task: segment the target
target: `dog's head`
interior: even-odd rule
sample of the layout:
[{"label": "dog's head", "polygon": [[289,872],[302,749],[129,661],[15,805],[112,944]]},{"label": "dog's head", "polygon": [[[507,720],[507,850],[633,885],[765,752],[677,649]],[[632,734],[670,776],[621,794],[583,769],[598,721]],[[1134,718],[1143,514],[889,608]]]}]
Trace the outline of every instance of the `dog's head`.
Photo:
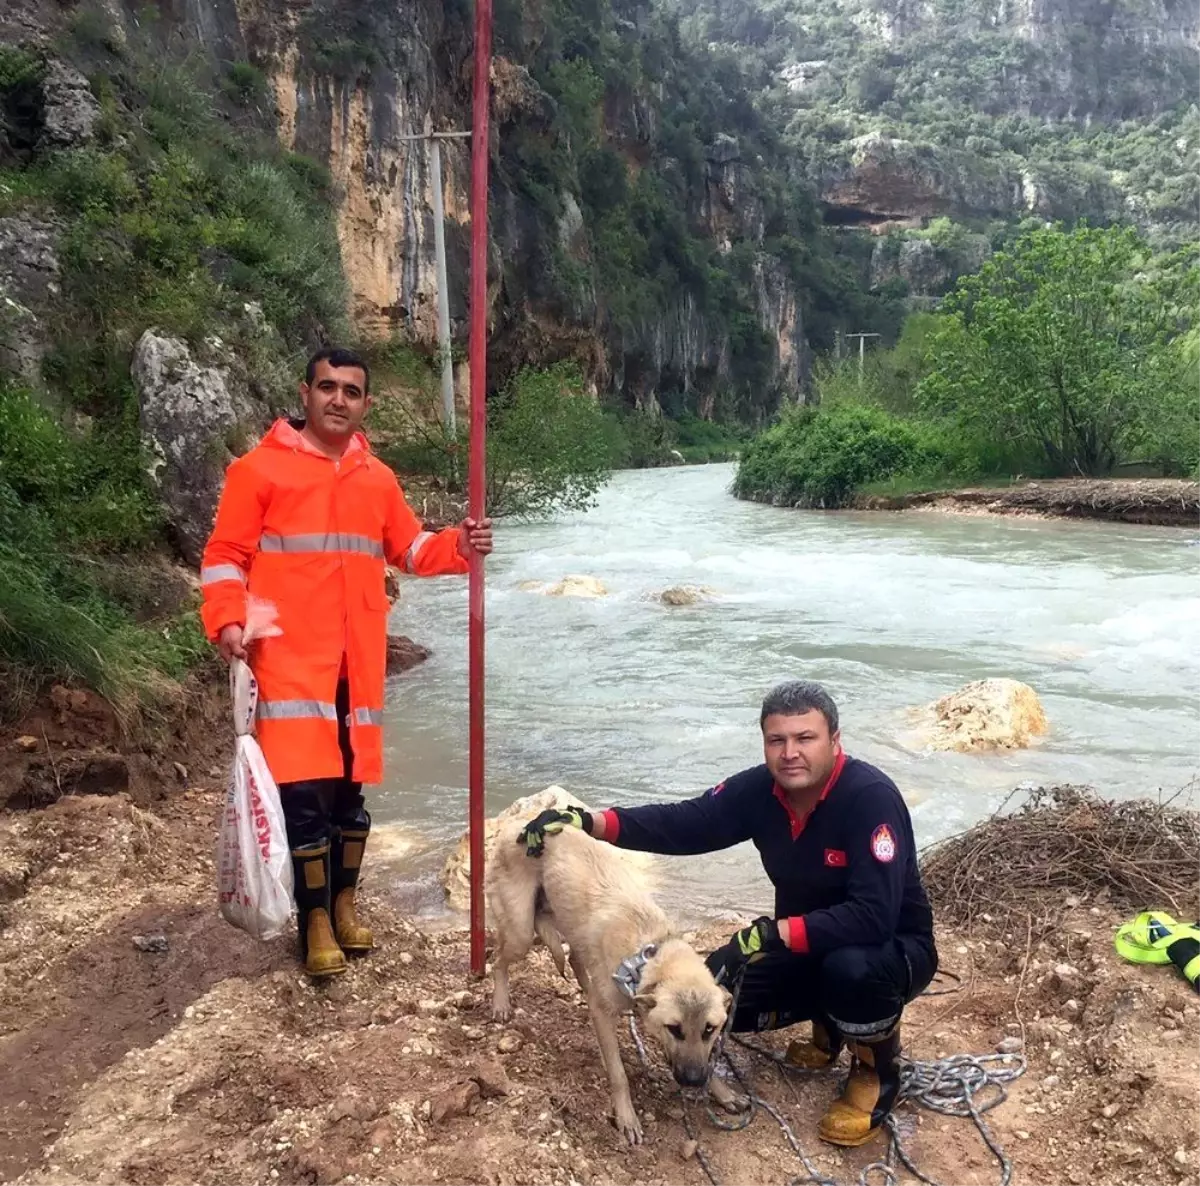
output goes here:
[{"label": "dog's head", "polygon": [[686,944],[679,942],[665,946],[659,956],[646,966],[642,982],[633,1002],[645,1030],[663,1049],[675,1080],[682,1086],[697,1087],[706,1084],[714,1045],[725,1024],[732,998],[729,992],[717,984],[703,960]]}]

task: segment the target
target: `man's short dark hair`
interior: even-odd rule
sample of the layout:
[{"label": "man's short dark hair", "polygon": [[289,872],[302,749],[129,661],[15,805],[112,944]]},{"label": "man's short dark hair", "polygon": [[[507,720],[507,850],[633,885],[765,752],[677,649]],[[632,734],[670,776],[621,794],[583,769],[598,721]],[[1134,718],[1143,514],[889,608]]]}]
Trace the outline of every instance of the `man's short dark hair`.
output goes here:
[{"label": "man's short dark hair", "polygon": [[778,685],[769,692],[763,700],[760,718],[761,728],[769,715],[801,715],[813,710],[819,711],[826,720],[831,736],[839,729],[838,709],[832,698],[820,684],[808,681],[788,681]]},{"label": "man's short dark hair", "polygon": [[318,363],[326,360],[332,368],[357,368],[363,370],[365,382],[364,394],[368,394],[370,386],[370,373],[366,362],[356,353],[347,349],[332,347],[326,347],[311,356],[306,366],[305,383],[311,385],[315,377],[316,368]]}]

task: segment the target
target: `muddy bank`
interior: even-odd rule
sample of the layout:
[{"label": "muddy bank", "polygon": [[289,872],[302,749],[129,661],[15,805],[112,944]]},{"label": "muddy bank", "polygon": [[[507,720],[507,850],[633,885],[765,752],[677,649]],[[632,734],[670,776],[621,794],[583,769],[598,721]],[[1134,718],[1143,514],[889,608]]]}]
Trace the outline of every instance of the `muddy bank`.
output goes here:
[{"label": "muddy bank", "polygon": [[856,510],[931,511],[967,514],[990,514],[1093,519],[1148,525],[1200,527],[1200,484],[1180,479],[1064,479],[1032,481],[1004,488],[967,488],[963,490],[923,492],[901,495],[861,495],[854,503]]},{"label": "muddy bank", "polygon": [[[186,778],[164,770],[161,794],[70,795],[41,808],[0,812],[0,1180],[24,1182],[198,1183],[704,1183],[705,1173],[685,1145],[684,1105],[660,1070],[642,1068],[626,1035],[622,1044],[648,1143],[626,1150],[606,1118],[607,1094],[585,1007],[574,985],[559,979],[542,950],[514,978],[515,1019],[507,1027],[491,1023],[487,983],[470,979],[465,933],[420,931],[389,904],[387,868],[367,862],[363,897],[382,947],[327,988],[312,988],[298,970],[291,939],[258,945],[220,920],[213,899],[212,849],[222,781],[194,760]],[[1073,900],[1046,937],[982,923],[940,931],[944,967],[962,977],[961,992],[918,1000],[907,1017],[906,1046],[920,1059],[1025,1041],[1030,1066],[990,1121],[1023,1183],[1192,1182],[1199,1164],[1193,1114],[1200,1007],[1169,969],[1133,969],[1117,961],[1108,939],[1119,915],[1102,896]],[[880,1150],[834,1151],[815,1141],[816,1120],[837,1089],[837,1075],[789,1076],[738,1047],[733,1055],[762,1095],[780,1109],[821,1171],[850,1181]],[[719,1132],[698,1112],[692,1115],[703,1150],[721,1182],[779,1184],[801,1171],[774,1121],[760,1113],[744,1132]],[[945,1183],[993,1183],[998,1171],[969,1123],[905,1106],[900,1115],[906,1142],[924,1172]],[[781,1050],[792,1032],[766,1039]]]}]

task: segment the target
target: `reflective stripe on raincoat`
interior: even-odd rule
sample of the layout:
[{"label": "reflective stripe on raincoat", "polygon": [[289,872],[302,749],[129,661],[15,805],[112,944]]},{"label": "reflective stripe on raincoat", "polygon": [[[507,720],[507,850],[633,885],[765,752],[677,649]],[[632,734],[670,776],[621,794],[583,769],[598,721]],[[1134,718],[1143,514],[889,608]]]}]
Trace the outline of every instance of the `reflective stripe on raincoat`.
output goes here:
[{"label": "reflective stripe on raincoat", "polygon": [[245,623],[247,591],[278,606],[281,635],[256,642],[249,658],[259,685],[256,733],[276,783],[342,776],[343,764],[337,738],[336,688],[343,665],[350,692],[349,728],[355,780],[374,784],[382,778],[382,731],[388,602],[384,584],[385,560],[418,576],[466,573],[469,566],[458,550],[459,529],[427,533],[405,500],[395,474],[370,451],[360,434],[336,463],[307,442],[294,424],[280,419],[259,445],[229,466],[213,530],[202,559],[203,624],[214,643],[225,625]]}]

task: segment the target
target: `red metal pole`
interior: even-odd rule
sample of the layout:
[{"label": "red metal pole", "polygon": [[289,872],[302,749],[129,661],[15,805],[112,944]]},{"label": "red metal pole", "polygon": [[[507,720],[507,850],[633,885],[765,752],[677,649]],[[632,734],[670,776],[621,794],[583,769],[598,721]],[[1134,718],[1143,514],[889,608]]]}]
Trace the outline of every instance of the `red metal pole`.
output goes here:
[{"label": "red metal pole", "polygon": [[[476,0],[472,143],[470,322],[469,351],[470,383],[470,423],[468,501],[468,515],[477,521],[485,515],[486,353],[489,133],[489,118],[492,0]],[[484,558],[472,554],[469,576],[469,843],[470,865],[470,964],[473,975],[483,976],[485,965],[485,927],[483,891],[484,856],[484,769],[485,765],[484,694]]]}]

